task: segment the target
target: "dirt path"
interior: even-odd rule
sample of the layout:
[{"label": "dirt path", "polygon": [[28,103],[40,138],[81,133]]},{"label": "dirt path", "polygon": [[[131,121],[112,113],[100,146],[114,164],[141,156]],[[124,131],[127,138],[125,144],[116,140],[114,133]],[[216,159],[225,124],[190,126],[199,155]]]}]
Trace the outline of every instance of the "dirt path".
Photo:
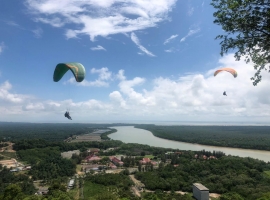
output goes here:
[{"label": "dirt path", "polygon": [[135,175],[129,175],[130,179],[132,180],[135,185],[136,186],[132,186],[132,188],[131,188],[135,195],[139,197],[141,197],[140,191],[139,191],[138,187],[142,185],[142,183],[133,176]]}]

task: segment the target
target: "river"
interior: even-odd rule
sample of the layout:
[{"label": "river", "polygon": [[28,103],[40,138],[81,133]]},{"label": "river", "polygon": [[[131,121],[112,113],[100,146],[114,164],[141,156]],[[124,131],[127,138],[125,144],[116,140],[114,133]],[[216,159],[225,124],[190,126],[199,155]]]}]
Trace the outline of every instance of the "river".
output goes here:
[{"label": "river", "polygon": [[182,150],[187,150],[198,151],[202,150],[211,151],[222,151],[227,155],[231,155],[243,157],[249,157],[265,161],[266,162],[270,162],[270,151],[253,150],[247,149],[221,147],[204,145],[188,143],[176,141],[169,140],[156,137],[149,131],[141,129],[135,128],[132,126],[116,126],[111,128],[117,129],[117,132],[112,134],[108,135],[111,139],[115,140],[119,140],[125,143],[133,143],[144,144],[157,147],[170,148]]}]

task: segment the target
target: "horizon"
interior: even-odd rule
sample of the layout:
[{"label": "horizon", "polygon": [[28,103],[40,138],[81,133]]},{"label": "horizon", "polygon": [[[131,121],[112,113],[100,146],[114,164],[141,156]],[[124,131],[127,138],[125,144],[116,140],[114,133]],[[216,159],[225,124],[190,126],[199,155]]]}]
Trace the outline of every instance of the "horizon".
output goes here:
[{"label": "horizon", "polygon": [[270,122],[240,122],[224,121],[226,122],[214,121],[211,122],[207,121],[145,121],[145,122],[138,120],[133,120],[119,121],[106,120],[102,121],[84,122],[52,122],[54,121],[48,122],[31,122],[15,121],[17,122],[11,121],[0,121],[0,123],[19,123],[40,124],[47,124],[45,123],[52,124],[112,124],[112,125],[116,124],[131,125],[142,124],[146,124],[160,126],[270,126]]}]

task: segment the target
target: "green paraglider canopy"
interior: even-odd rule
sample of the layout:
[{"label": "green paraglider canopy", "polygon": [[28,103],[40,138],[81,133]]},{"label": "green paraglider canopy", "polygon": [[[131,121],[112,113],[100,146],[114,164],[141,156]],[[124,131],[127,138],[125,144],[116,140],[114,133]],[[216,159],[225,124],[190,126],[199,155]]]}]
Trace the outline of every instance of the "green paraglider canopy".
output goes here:
[{"label": "green paraglider canopy", "polygon": [[85,74],[85,70],[84,66],[80,63],[74,62],[70,62],[72,63],[61,63],[57,64],[57,65],[54,72],[53,79],[56,82],[58,82],[65,74],[68,70],[71,70],[77,82],[82,82],[84,80]]}]

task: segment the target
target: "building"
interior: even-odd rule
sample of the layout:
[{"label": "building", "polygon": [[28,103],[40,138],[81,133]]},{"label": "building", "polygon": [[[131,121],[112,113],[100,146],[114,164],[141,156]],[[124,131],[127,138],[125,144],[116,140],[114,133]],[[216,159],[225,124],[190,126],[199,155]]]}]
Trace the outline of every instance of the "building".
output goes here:
[{"label": "building", "polygon": [[109,166],[111,169],[117,169],[117,165],[116,167],[113,163],[110,163]]},{"label": "building", "polygon": [[150,158],[144,158],[138,162],[142,163],[141,164],[151,163],[151,162]]},{"label": "building", "polygon": [[194,183],[193,186],[193,198],[194,196],[196,200],[209,200],[209,189],[207,188],[203,185],[199,183]]},{"label": "building", "polygon": [[68,188],[70,189],[74,187],[74,181],[76,180],[72,179],[69,181]]},{"label": "building", "polygon": [[123,166],[124,163],[119,159],[115,157],[110,157],[111,162],[117,166]]},{"label": "building", "polygon": [[100,149],[96,148],[91,148],[87,150],[88,153],[92,153],[95,154],[99,153]]},{"label": "building", "polygon": [[89,156],[88,156],[85,158],[86,162],[99,161],[102,159],[94,154],[93,154]]},{"label": "building", "polygon": [[155,166],[157,165],[157,162],[149,160],[151,159],[149,158],[143,158],[143,159],[139,161],[142,165],[144,165],[148,163],[150,163]]}]

